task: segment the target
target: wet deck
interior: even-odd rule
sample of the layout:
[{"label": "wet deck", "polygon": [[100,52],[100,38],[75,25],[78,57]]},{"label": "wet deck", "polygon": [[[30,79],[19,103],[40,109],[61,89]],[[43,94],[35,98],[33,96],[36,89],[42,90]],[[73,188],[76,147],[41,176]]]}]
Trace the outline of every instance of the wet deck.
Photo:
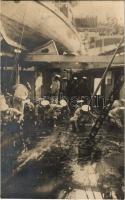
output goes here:
[{"label": "wet deck", "polygon": [[[100,159],[96,159],[86,160],[79,151],[79,146],[84,139],[88,134],[90,127],[87,127],[83,133],[75,133],[71,132],[71,128],[64,125],[56,127],[53,132],[49,133],[42,133],[36,139],[34,147],[30,150],[20,153],[15,161],[15,165],[9,168],[13,168],[9,176],[2,177],[2,196],[8,198],[13,198],[13,196],[17,198],[51,198],[84,199],[104,199],[103,193],[99,184],[99,178],[103,176],[104,177],[111,174],[114,174],[117,183],[117,179],[118,171],[119,167],[123,166],[123,133],[111,130],[106,131],[106,128],[101,129],[96,139],[97,146],[102,150],[103,154]],[[114,190],[112,183],[108,183],[110,184],[112,199],[117,199]],[[7,168],[5,166],[5,161],[2,167],[4,167],[5,172],[9,167],[10,160],[6,160],[6,164]],[[114,185],[117,186],[118,183]]]}]

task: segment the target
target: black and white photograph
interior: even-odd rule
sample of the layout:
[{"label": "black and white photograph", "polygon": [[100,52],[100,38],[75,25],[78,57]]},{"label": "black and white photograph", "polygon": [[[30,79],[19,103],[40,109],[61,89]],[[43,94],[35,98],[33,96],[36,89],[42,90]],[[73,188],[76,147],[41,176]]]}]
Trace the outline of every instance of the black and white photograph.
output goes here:
[{"label": "black and white photograph", "polygon": [[0,3],[0,74],[0,108],[1,170],[0,176],[1,180],[1,199],[67,199],[100,200],[102,199],[125,200],[124,194],[125,190],[124,181],[124,123],[125,101],[124,66],[125,57],[124,56],[125,45],[124,34],[124,10],[125,2],[121,0],[112,1],[94,0],[51,0],[1,0]]}]

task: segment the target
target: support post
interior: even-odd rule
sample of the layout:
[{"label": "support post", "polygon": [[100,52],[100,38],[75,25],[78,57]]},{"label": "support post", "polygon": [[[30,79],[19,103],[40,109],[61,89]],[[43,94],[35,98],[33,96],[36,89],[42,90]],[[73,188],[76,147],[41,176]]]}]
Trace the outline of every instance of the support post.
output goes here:
[{"label": "support post", "polygon": [[20,68],[19,64],[17,64],[16,69],[16,85],[20,83],[20,73],[19,70],[20,72],[19,68]]}]

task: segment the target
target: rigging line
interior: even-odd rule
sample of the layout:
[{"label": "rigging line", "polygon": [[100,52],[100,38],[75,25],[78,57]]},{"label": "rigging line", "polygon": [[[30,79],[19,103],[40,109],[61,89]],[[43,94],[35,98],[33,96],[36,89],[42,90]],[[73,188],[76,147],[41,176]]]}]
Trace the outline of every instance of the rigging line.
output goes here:
[{"label": "rigging line", "polygon": [[[23,17],[22,22],[23,26],[20,39],[19,44],[21,46],[23,38],[25,27],[24,23],[24,19],[26,15],[27,11],[26,13],[28,7],[28,3],[27,3],[25,11]],[[19,53],[17,52],[16,51],[15,62],[17,64],[19,56]]]},{"label": "rigging line", "polygon": [[[23,24],[20,40],[19,38],[20,42],[19,40],[19,45],[21,46],[23,38],[25,27],[24,22],[25,16],[27,12],[28,4],[27,4],[25,8],[25,9],[22,21],[22,26]],[[16,52],[15,59],[15,65],[18,65],[18,61],[20,53],[18,52]],[[16,67],[15,71],[16,69],[16,78],[18,76],[17,73],[19,73],[17,66]],[[17,81],[17,80],[16,79],[16,81]],[[17,85],[17,82],[16,83]]]}]

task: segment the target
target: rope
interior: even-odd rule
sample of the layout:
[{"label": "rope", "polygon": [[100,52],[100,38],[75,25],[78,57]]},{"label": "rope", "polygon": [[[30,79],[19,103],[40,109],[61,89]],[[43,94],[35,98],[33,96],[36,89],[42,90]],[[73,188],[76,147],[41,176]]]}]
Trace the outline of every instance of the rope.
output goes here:
[{"label": "rope", "polygon": [[[26,5],[23,17],[22,22],[23,26],[20,39],[19,43],[20,45],[21,46],[23,38],[25,27],[24,22],[25,16],[27,12],[28,4],[27,2],[27,5]],[[16,51],[15,60],[15,64],[18,65],[18,61],[19,57],[20,54],[17,52]],[[17,70],[17,68],[15,69]],[[17,72],[18,71],[16,71],[16,72]]]}]

